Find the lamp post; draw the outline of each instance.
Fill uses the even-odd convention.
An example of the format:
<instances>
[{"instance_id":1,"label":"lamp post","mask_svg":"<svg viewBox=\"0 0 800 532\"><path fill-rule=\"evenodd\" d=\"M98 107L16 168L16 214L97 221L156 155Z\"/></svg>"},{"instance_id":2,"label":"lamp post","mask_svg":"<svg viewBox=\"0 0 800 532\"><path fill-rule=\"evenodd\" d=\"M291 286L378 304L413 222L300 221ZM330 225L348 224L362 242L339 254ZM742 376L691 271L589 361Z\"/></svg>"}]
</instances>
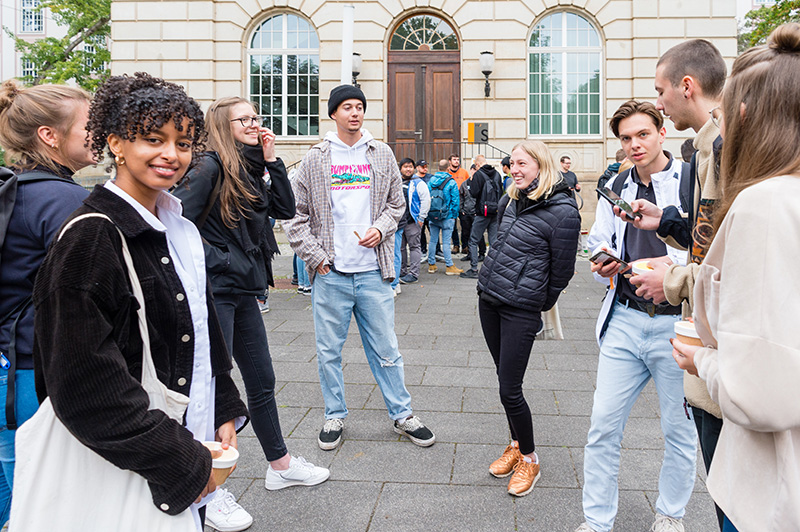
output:
<instances>
[{"instance_id":1,"label":"lamp post","mask_svg":"<svg viewBox=\"0 0 800 532\"><path fill-rule=\"evenodd\" d=\"M481 70L485 77L485 97L489 98L491 89L489 81L489 75L493 72L494 64L494 57L493 52L489 51L483 51L480 55L480 66Z\"/></svg>"},{"instance_id":2,"label":"lamp post","mask_svg":"<svg viewBox=\"0 0 800 532\"><path fill-rule=\"evenodd\" d=\"M352 58L352 83L355 87L360 88L360 86L357 82L357 77L360 76L362 63L361 54L353 51Z\"/></svg>"}]
</instances>

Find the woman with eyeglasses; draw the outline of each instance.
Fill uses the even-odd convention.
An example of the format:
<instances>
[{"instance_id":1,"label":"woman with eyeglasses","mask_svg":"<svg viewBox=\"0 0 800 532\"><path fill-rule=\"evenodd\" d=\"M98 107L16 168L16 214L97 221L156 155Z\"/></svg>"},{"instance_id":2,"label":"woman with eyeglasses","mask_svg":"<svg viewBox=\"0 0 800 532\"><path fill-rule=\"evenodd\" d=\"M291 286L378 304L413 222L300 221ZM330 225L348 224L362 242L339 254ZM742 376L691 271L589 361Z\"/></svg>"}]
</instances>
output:
<instances>
[{"instance_id":1,"label":"woman with eyeglasses","mask_svg":"<svg viewBox=\"0 0 800 532\"><path fill-rule=\"evenodd\" d=\"M312 486L327 480L329 471L288 454L281 430L275 397L275 377L264 324L255 296L262 296L269 285L273 285L271 258L278 249L268 218L289 219L295 215L295 200L284 164L275 154L275 134L262 126L252 103L239 97L226 97L213 102L206 115L209 151L205 152L187 174L187 181L173 192L184 204L184 216L196 223L204 242L206 265L223 334L244 381L253 428L269 463L265 484L266 489L275 490L297 485ZM252 517L236 503L232 494L219 490L217 497L208 505L207 524L218 530L235 531L246 529L252 522Z\"/></svg>"}]
</instances>

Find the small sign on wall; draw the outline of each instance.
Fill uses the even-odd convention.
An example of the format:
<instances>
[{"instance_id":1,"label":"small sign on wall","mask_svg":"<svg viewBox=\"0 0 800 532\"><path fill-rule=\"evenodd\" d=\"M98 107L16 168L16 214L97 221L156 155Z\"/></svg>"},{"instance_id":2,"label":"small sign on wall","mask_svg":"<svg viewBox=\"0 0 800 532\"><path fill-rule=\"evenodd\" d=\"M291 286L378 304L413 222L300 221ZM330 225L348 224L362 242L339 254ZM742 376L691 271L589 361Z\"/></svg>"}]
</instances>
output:
<instances>
[{"instance_id":1,"label":"small sign on wall","mask_svg":"<svg viewBox=\"0 0 800 532\"><path fill-rule=\"evenodd\" d=\"M468 142L471 143L484 144L489 142L489 135L488 130L489 124L484 122L476 123L469 122L468 125Z\"/></svg>"}]
</instances>

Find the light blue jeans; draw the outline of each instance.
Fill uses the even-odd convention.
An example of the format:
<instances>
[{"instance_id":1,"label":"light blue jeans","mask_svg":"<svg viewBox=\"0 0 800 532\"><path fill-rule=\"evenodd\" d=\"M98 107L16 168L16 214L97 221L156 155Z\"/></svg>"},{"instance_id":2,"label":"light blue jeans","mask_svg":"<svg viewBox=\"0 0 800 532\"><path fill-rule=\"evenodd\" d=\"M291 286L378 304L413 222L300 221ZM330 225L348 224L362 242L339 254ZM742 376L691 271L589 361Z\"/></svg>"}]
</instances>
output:
<instances>
[{"instance_id":1,"label":"light blue jeans","mask_svg":"<svg viewBox=\"0 0 800 532\"><path fill-rule=\"evenodd\" d=\"M692 493L696 472L696 431L684 408L683 373L671 355L672 349L669 339L674 336L674 323L681 317L669 315L657 315L651 318L645 313L615 302L613 313L601 345L590 428L584 454L583 508L586 520L594 531L607 532L613 527L618 507L618 479L621 440L629 414L640 393L650 379L654 380L658 394L661 414L661 426L665 441L665 451L659 479L659 496L656 502L656 512L678 519L683 517L686 505Z\"/></svg>"},{"instance_id":2,"label":"light blue jeans","mask_svg":"<svg viewBox=\"0 0 800 532\"><path fill-rule=\"evenodd\" d=\"M322 392L325 404L325 419L344 418L348 415L345 399L342 366L342 347L346 340L351 318L354 314L369 365L383 396L390 418L394 420L402 419L411 415L411 397L405 386L403 360L399 351L394 326L394 302L390 283L383 280L379 270L350 274L342 274L332 271L325 275L315 274L312 296L318 367Z\"/></svg>"},{"instance_id":3,"label":"light blue jeans","mask_svg":"<svg viewBox=\"0 0 800 532\"><path fill-rule=\"evenodd\" d=\"M5 406L7 391L7 370L0 369L0 507L0 528L8 521L10 511L15 459L15 449L14 440L16 432L6 429L6 415ZM20 426L35 414L39 405L35 389L33 369L17 369L15 384L16 389L15 406L15 412L18 426Z\"/></svg>"},{"instance_id":4,"label":"light blue jeans","mask_svg":"<svg viewBox=\"0 0 800 532\"><path fill-rule=\"evenodd\" d=\"M394 239L394 257L395 277L391 284L392 289L396 289L399 283L400 274L402 265L402 238L404 229L400 228L395 232Z\"/></svg>"},{"instance_id":5,"label":"light blue jeans","mask_svg":"<svg viewBox=\"0 0 800 532\"><path fill-rule=\"evenodd\" d=\"M303 287L310 287L311 285L309 280L309 276L304 262L299 256L295 255L295 261L297 272L298 284L298 288Z\"/></svg>"},{"instance_id":6,"label":"light blue jeans","mask_svg":"<svg viewBox=\"0 0 800 532\"><path fill-rule=\"evenodd\" d=\"M445 259L446 266L453 266L453 262L451 254L451 246L452 234L455 224L455 219L447 219L440 221L429 220L429 228L431 237L428 249L428 264L433 266L436 262L435 253L436 246L441 232L442 251Z\"/></svg>"}]
</instances>

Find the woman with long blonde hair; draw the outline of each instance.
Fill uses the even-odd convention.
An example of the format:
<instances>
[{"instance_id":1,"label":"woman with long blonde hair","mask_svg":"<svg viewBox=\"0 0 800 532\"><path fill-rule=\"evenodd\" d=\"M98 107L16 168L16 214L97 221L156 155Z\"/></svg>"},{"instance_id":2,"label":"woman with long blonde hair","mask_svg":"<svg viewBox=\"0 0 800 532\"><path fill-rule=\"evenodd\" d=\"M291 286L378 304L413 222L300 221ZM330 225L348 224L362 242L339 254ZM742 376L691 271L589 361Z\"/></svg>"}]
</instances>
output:
<instances>
[{"instance_id":1,"label":"woman with long blonde hair","mask_svg":"<svg viewBox=\"0 0 800 532\"><path fill-rule=\"evenodd\" d=\"M282 435L275 397L275 377L264 324L256 299L273 283L271 261L273 254L279 250L268 218L289 219L295 215L295 200L284 164L275 154L275 134L263 126L252 102L239 97L227 97L215 101L206 113L208 149L187 174L187 181L172 192L183 201L185 216L196 223L204 242L207 270L214 297L214 302L228 349L239 367L244 382L252 424L269 464L266 474L265 488L272 490L298 485L312 486L328 479L329 471L289 454ZM220 489L217 497L208 505L207 524L219 530L231 531L242 530L250 526L252 518L235 500L232 494Z\"/></svg>"},{"instance_id":2,"label":"woman with long blonde hair","mask_svg":"<svg viewBox=\"0 0 800 532\"><path fill-rule=\"evenodd\" d=\"M792 23L779 26L770 36L767 44L744 51L735 61L723 95L721 130L724 140L720 173L722 189L721 204L714 214L715 236L696 278L694 292L694 321L704 348L673 341L673 354L680 367L704 380L712 399L719 404L724 422L707 481L708 491L726 516L723 531L800 530L800 424L800 339L795 328L800 310L800 285L796 269L800 259L800 151L800 24Z\"/></svg>"},{"instance_id":3,"label":"woman with long blonde hair","mask_svg":"<svg viewBox=\"0 0 800 532\"><path fill-rule=\"evenodd\" d=\"M539 459L536 454L531 413L523 394L522 384L535 337L542 324L541 312L551 309L573 275L580 227L580 217L569 187L557 171L554 160L547 147L540 141L524 141L513 148L511 156L511 181L506 198L501 201L497 242L490 247L478 279L479 313L484 336L497 370L500 398L506 413L512 440L501 456L489 466L490 473L497 478L512 475L507 490L511 495L524 496L532 490L540 475Z\"/></svg>"}]
</instances>

